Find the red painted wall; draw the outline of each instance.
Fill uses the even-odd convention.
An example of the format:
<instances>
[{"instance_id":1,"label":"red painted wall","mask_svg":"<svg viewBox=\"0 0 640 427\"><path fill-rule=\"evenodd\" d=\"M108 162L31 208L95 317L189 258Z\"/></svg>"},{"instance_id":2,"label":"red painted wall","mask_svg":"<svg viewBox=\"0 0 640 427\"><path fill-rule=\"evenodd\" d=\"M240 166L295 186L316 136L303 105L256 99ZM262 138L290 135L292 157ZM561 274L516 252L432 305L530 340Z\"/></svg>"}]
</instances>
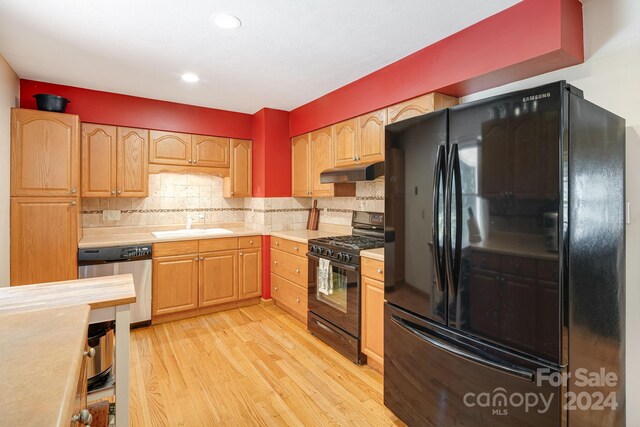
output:
<instances>
[{"instance_id":1,"label":"red painted wall","mask_svg":"<svg viewBox=\"0 0 640 427\"><path fill-rule=\"evenodd\" d=\"M289 136L289 115L286 111L264 108L252 116L253 164L253 197L291 197L291 148Z\"/></svg>"},{"instance_id":2,"label":"red painted wall","mask_svg":"<svg viewBox=\"0 0 640 427\"><path fill-rule=\"evenodd\" d=\"M80 115L81 121L133 127L248 139L252 138L251 127L251 115L247 114L137 97L22 79L20 83L20 104L22 108L36 109L35 99L31 96L38 93L48 93L63 96L71 100L67 107L67 113Z\"/></svg>"},{"instance_id":3,"label":"red painted wall","mask_svg":"<svg viewBox=\"0 0 640 427\"><path fill-rule=\"evenodd\" d=\"M582 22L582 7L579 0L525 0L516 5L345 86L293 110L290 114L290 136L295 136L430 92L437 91L458 97L475 92L580 63L584 61Z\"/></svg>"}]
</instances>

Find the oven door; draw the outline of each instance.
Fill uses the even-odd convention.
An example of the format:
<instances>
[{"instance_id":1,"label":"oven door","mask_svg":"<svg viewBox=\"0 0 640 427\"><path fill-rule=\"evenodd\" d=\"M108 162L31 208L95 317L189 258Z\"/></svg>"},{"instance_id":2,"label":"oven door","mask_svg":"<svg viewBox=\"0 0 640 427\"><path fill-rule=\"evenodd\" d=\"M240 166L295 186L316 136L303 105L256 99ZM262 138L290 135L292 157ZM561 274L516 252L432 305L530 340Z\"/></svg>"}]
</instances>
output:
<instances>
[{"instance_id":1,"label":"oven door","mask_svg":"<svg viewBox=\"0 0 640 427\"><path fill-rule=\"evenodd\" d=\"M360 290L360 277L359 266L350 265L333 260L329 260L328 277L328 288L319 289L318 284L321 271L319 267L321 257L308 253L309 264L308 307L311 312L347 332L355 338L360 338L360 319L359 312Z\"/></svg>"}]
</instances>

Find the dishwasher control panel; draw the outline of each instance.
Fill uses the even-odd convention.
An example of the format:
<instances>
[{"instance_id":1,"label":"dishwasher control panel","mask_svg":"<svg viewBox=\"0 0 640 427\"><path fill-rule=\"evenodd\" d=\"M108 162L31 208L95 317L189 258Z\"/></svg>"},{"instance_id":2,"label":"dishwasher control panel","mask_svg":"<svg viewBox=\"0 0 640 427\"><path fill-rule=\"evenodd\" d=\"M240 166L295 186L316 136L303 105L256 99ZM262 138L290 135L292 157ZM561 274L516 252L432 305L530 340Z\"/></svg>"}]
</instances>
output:
<instances>
[{"instance_id":1,"label":"dishwasher control panel","mask_svg":"<svg viewBox=\"0 0 640 427\"><path fill-rule=\"evenodd\" d=\"M122 246L98 248L84 248L78 250L78 261L79 265L88 265L110 263L128 261L151 259L152 255L152 244L146 245Z\"/></svg>"},{"instance_id":2,"label":"dishwasher control panel","mask_svg":"<svg viewBox=\"0 0 640 427\"><path fill-rule=\"evenodd\" d=\"M151 245L147 246L143 246L127 247L122 249L122 253L121 258L123 259L139 257L147 255L151 255L152 251L151 250Z\"/></svg>"}]
</instances>

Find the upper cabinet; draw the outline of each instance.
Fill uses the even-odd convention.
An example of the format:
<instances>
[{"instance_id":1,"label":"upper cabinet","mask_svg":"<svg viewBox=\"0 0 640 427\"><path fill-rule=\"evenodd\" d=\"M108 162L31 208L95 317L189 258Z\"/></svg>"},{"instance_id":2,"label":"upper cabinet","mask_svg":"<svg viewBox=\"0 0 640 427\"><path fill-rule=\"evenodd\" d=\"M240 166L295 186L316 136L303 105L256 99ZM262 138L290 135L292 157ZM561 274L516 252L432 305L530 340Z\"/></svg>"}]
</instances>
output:
<instances>
[{"instance_id":1,"label":"upper cabinet","mask_svg":"<svg viewBox=\"0 0 640 427\"><path fill-rule=\"evenodd\" d=\"M322 184L320 180L320 174L327 169L333 168L335 159L334 141L335 137L335 127L328 127L296 137L292 139L292 197L328 197L355 196L355 183ZM347 135L355 130L355 120L351 120L351 132L347 126L341 128L340 133L343 138L342 143L348 146Z\"/></svg>"},{"instance_id":2,"label":"upper cabinet","mask_svg":"<svg viewBox=\"0 0 640 427\"><path fill-rule=\"evenodd\" d=\"M116 193L118 197L148 197L148 169L149 133L146 129L124 128L117 128L117 188Z\"/></svg>"},{"instance_id":3,"label":"upper cabinet","mask_svg":"<svg viewBox=\"0 0 640 427\"><path fill-rule=\"evenodd\" d=\"M411 99L394 105L387 108L388 123L390 124L435 111L441 109L450 107L458 104L458 99L453 97L434 92Z\"/></svg>"},{"instance_id":4,"label":"upper cabinet","mask_svg":"<svg viewBox=\"0 0 640 427\"><path fill-rule=\"evenodd\" d=\"M230 174L229 178L225 178L224 193L224 197L251 197L252 193L252 141L239 139L231 139Z\"/></svg>"},{"instance_id":5,"label":"upper cabinet","mask_svg":"<svg viewBox=\"0 0 640 427\"><path fill-rule=\"evenodd\" d=\"M356 161L359 163L371 163L380 161L384 161L385 141L386 110L380 110L358 117L357 122Z\"/></svg>"},{"instance_id":6,"label":"upper cabinet","mask_svg":"<svg viewBox=\"0 0 640 427\"><path fill-rule=\"evenodd\" d=\"M349 166L355 164L357 160L356 139L357 119L350 119L337 124L333 126L334 158L334 163L335 167Z\"/></svg>"},{"instance_id":7,"label":"upper cabinet","mask_svg":"<svg viewBox=\"0 0 640 427\"><path fill-rule=\"evenodd\" d=\"M333 167L332 157L333 159L332 132L331 126L312 132L310 137L311 155L311 190L314 197L325 197L333 195L332 184L322 184L320 178L320 174L325 170Z\"/></svg>"},{"instance_id":8,"label":"upper cabinet","mask_svg":"<svg viewBox=\"0 0 640 427\"><path fill-rule=\"evenodd\" d=\"M188 134L159 131L152 130L150 133L150 150L149 159L150 163L168 165L187 166L193 164L192 149L192 135Z\"/></svg>"},{"instance_id":9,"label":"upper cabinet","mask_svg":"<svg viewBox=\"0 0 640 427\"><path fill-rule=\"evenodd\" d=\"M292 139L292 197L308 197L312 194L310 180L310 163L311 159L310 150L310 134L305 134Z\"/></svg>"},{"instance_id":10,"label":"upper cabinet","mask_svg":"<svg viewBox=\"0 0 640 427\"><path fill-rule=\"evenodd\" d=\"M199 135L192 135L192 146L191 153L192 164L205 167L228 168L230 165L230 142L229 138L225 138Z\"/></svg>"},{"instance_id":11,"label":"upper cabinet","mask_svg":"<svg viewBox=\"0 0 640 427\"><path fill-rule=\"evenodd\" d=\"M82 123L82 197L148 197L148 131L143 129L127 128L119 128L112 126Z\"/></svg>"},{"instance_id":12,"label":"upper cabinet","mask_svg":"<svg viewBox=\"0 0 640 427\"><path fill-rule=\"evenodd\" d=\"M79 187L80 164L79 151L79 135L80 129L78 116L73 115L41 111L15 108L11 110L12 120L11 147L11 196L67 196L76 195Z\"/></svg>"}]
</instances>

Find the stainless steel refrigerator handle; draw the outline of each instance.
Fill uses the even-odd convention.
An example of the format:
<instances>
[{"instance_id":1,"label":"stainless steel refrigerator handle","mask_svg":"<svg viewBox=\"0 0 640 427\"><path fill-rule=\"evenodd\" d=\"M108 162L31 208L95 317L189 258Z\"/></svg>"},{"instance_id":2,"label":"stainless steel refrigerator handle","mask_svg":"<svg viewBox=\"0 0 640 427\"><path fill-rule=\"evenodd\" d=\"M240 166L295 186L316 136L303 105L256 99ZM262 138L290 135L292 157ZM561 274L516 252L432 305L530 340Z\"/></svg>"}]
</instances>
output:
<instances>
[{"instance_id":1,"label":"stainless steel refrigerator handle","mask_svg":"<svg viewBox=\"0 0 640 427\"><path fill-rule=\"evenodd\" d=\"M499 363L482 357L458 348L436 339L432 338L409 325L405 320L395 315L391 315L391 319L399 326L409 332L415 335L422 340L437 348L455 356L497 371L509 375L532 382L534 381L535 376L533 371L529 369L515 367Z\"/></svg>"},{"instance_id":2,"label":"stainless steel refrigerator handle","mask_svg":"<svg viewBox=\"0 0 640 427\"><path fill-rule=\"evenodd\" d=\"M460 169L458 148L458 144L452 144L447 167L447 176L445 190L445 263L447 274L447 281L451 294L457 296L461 254L462 226L462 201L460 175ZM456 188L456 236L451 236L451 220L452 212L451 208L452 200L452 188L455 182ZM455 237L455 248L452 248L452 237Z\"/></svg>"},{"instance_id":3,"label":"stainless steel refrigerator handle","mask_svg":"<svg viewBox=\"0 0 640 427\"><path fill-rule=\"evenodd\" d=\"M438 148L433 184L432 231L432 250L436 275L436 282L438 289L442 292L444 292L443 275L441 270L442 266L440 260L441 259L439 241L439 203L440 199L439 194L439 189L442 175L445 170L444 159L445 153L445 149L444 145L440 145Z\"/></svg>"}]
</instances>

